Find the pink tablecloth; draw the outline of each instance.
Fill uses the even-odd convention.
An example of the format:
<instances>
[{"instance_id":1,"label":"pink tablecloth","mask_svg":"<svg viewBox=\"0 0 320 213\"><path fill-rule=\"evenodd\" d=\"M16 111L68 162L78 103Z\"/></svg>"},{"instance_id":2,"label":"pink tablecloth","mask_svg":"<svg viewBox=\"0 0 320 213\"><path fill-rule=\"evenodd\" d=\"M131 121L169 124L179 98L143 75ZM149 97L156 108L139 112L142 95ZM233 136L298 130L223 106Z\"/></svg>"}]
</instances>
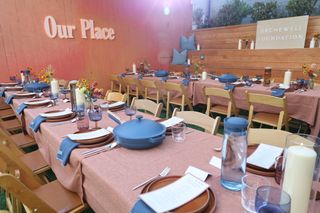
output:
<instances>
[{"instance_id":1,"label":"pink tablecloth","mask_svg":"<svg viewBox=\"0 0 320 213\"><path fill-rule=\"evenodd\" d=\"M211 186L216 196L217 202L217 212L241 212L240 192L234 192L227 190L220 186L219 181L220 170L208 164L213 155L220 157L220 153L215 152L212 148L221 146L222 138L194 130L192 133L188 134L186 140L182 143L176 143L172 141L171 137L167 137L161 146L148 150L130 150L123 148L119 148L83 159L81 152L87 149L75 149L72 153L69 164L64 168L56 158L56 154L64 135L68 133L72 133L76 131L76 124L70 124L56 125L53 123L42 123L40 132L33 134L45 159L54 171L59 181L68 189L76 192L81 196L83 193L85 199L95 212L129 212L131 208L138 198L141 189L132 192L133 187L144 180L157 174L168 165L171 169L170 175L183 175L187 167L191 165L207 171L212 174L207 181ZM41 112L49 110L48 108L37 108L35 109L25 109L25 114L27 125ZM115 126L114 122L104 116L103 120L100 123L100 127ZM67 107L68 105L60 102L56 107L50 109L59 109ZM16 108L25 100L14 100L13 107ZM119 116L125 117L120 111Z\"/></svg>"},{"instance_id":2,"label":"pink tablecloth","mask_svg":"<svg viewBox=\"0 0 320 213\"><path fill-rule=\"evenodd\" d=\"M311 126L311 135L318 135L320 131L320 87L315 87L315 89L300 93L290 92L285 93L287 99L289 116L296 119L301 120L307 123ZM255 84L251 87L236 87L233 93L235 100L236 106L241 109L248 110L248 106L245 94L245 91L267 94L271 95L271 91L270 87L264 87L258 84ZM193 86L193 104L195 105L200 103L202 104L206 104L206 97L204 96L203 89L205 86L210 87L218 87L223 88L225 85L215 80L208 79L204 81L197 81ZM254 109L258 111L275 112L278 110L277 109L260 105ZM225 100L217 99L211 101L221 104L226 104Z\"/></svg>"}]
</instances>

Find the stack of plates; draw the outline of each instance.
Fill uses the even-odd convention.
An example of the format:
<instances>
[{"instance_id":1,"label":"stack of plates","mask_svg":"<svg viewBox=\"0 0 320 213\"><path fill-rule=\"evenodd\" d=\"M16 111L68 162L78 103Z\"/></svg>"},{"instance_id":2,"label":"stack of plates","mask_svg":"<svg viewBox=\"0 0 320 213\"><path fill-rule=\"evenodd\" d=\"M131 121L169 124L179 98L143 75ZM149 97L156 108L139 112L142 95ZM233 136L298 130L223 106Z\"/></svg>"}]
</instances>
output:
<instances>
[{"instance_id":1,"label":"stack of plates","mask_svg":"<svg viewBox=\"0 0 320 213\"><path fill-rule=\"evenodd\" d=\"M5 89L7 91L20 91L24 88L20 86L16 86L10 87L12 86L6 86Z\"/></svg>"},{"instance_id":2,"label":"stack of plates","mask_svg":"<svg viewBox=\"0 0 320 213\"><path fill-rule=\"evenodd\" d=\"M206 191L205 191L200 195L194 199L183 205L178 208L171 211L169 212L181 212L196 213L201 212L205 213L214 212L216 207L216 199L215 195L209 187ZM167 177L161 178L154 181L146 185L143 189L141 193L143 193L150 192L170 184L182 177L178 176L169 176Z\"/></svg>"},{"instance_id":3,"label":"stack of plates","mask_svg":"<svg viewBox=\"0 0 320 213\"><path fill-rule=\"evenodd\" d=\"M52 102L51 101L51 100L46 99L44 100L32 100L24 102L24 104L26 104L28 106L35 107L47 105Z\"/></svg>"},{"instance_id":4,"label":"stack of plates","mask_svg":"<svg viewBox=\"0 0 320 213\"><path fill-rule=\"evenodd\" d=\"M86 131L76 132L73 134L68 134L67 137L76 142L80 143L81 144L77 147L84 148L90 148L102 146L111 143L114 139L114 137L112 133L105 129L92 129Z\"/></svg>"},{"instance_id":5,"label":"stack of plates","mask_svg":"<svg viewBox=\"0 0 320 213\"><path fill-rule=\"evenodd\" d=\"M5 87L13 87L17 85L18 85L18 83L10 82L6 82L8 83L2 82L4 83L0 83L0 86Z\"/></svg>"},{"instance_id":6,"label":"stack of plates","mask_svg":"<svg viewBox=\"0 0 320 213\"><path fill-rule=\"evenodd\" d=\"M124 109L125 107L125 102L123 102L119 101L119 102L108 103L104 103L100 105L101 107L101 108L109 110L113 112L115 111L119 111Z\"/></svg>"},{"instance_id":7,"label":"stack of plates","mask_svg":"<svg viewBox=\"0 0 320 213\"><path fill-rule=\"evenodd\" d=\"M31 98L35 96L37 94L33 93L23 92L18 92L20 93L15 93L15 98Z\"/></svg>"},{"instance_id":8,"label":"stack of plates","mask_svg":"<svg viewBox=\"0 0 320 213\"><path fill-rule=\"evenodd\" d=\"M63 110L54 110L45 112L40 114L41 116L47 118L46 122L56 122L65 121L73 119L73 118L77 115L70 110L72 109L67 109Z\"/></svg>"},{"instance_id":9,"label":"stack of plates","mask_svg":"<svg viewBox=\"0 0 320 213\"><path fill-rule=\"evenodd\" d=\"M267 169L260 167L247 163L246 170L247 171L253 174L264 176L271 177L275 177L275 169L276 168L272 167L269 169ZM260 144L256 144L252 145L249 145L247 149L247 157L248 157L256 150L259 145Z\"/></svg>"}]
</instances>

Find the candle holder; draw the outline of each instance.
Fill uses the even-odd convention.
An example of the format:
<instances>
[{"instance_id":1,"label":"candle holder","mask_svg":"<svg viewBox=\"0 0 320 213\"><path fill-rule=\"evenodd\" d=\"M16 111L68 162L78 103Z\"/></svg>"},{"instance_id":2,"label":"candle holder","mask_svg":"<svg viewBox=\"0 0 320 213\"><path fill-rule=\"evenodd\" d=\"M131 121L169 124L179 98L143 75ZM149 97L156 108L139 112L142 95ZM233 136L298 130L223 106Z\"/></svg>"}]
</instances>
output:
<instances>
[{"instance_id":1,"label":"candle holder","mask_svg":"<svg viewBox=\"0 0 320 213\"><path fill-rule=\"evenodd\" d=\"M287 136L286 145L284 152L284 160L282 168L283 173L281 183L282 189L290 195L291 199L291 213L310 212L308 213L316 212L316 206L320 201L316 200L320 193L320 138L314 136L302 134L294 134Z\"/></svg>"}]
</instances>

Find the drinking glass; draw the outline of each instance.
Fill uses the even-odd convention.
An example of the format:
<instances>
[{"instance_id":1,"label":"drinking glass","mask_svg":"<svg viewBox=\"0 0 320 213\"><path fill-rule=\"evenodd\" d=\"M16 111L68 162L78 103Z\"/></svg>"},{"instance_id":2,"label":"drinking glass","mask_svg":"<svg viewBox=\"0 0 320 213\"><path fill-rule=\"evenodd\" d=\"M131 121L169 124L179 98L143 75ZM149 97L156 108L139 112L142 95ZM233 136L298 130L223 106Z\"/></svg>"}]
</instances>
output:
<instances>
[{"instance_id":1,"label":"drinking glass","mask_svg":"<svg viewBox=\"0 0 320 213\"><path fill-rule=\"evenodd\" d=\"M77 114L77 118L78 118L76 122L77 126L77 127L80 132L85 131L89 129L89 120L87 115L85 111L85 110L83 111L78 111Z\"/></svg>"},{"instance_id":2,"label":"drinking glass","mask_svg":"<svg viewBox=\"0 0 320 213\"><path fill-rule=\"evenodd\" d=\"M268 212L277 213L290 213L291 207L291 199L289 195L284 191L283 191L279 188L274 187L270 186L262 186L257 189L255 201L255 208L257 213L270 213Z\"/></svg>"},{"instance_id":3,"label":"drinking glass","mask_svg":"<svg viewBox=\"0 0 320 213\"><path fill-rule=\"evenodd\" d=\"M185 132L186 124L184 123L179 123L171 127L172 131L172 137L175 142L181 142L185 140Z\"/></svg>"},{"instance_id":4,"label":"drinking glass","mask_svg":"<svg viewBox=\"0 0 320 213\"><path fill-rule=\"evenodd\" d=\"M68 98L66 96L70 91L70 90L65 88L61 88L60 91L60 93L64 95L64 100Z\"/></svg>"},{"instance_id":5,"label":"drinking glass","mask_svg":"<svg viewBox=\"0 0 320 213\"><path fill-rule=\"evenodd\" d=\"M59 95L55 94L50 93L50 98L52 102L53 106L55 106L58 98L58 96Z\"/></svg>"},{"instance_id":6,"label":"drinking glass","mask_svg":"<svg viewBox=\"0 0 320 213\"><path fill-rule=\"evenodd\" d=\"M135 115L137 110L135 106L129 106L125 108L125 114L128 116L130 116L130 120L132 120L132 116Z\"/></svg>"},{"instance_id":7,"label":"drinking glass","mask_svg":"<svg viewBox=\"0 0 320 213\"><path fill-rule=\"evenodd\" d=\"M265 178L260 176L248 174L244 176L243 175L242 182L241 197L241 201L242 207L248 212L253 213L257 212L255 210L255 206L256 190L261 186L268 186L270 185L269 181Z\"/></svg>"},{"instance_id":8,"label":"drinking glass","mask_svg":"<svg viewBox=\"0 0 320 213\"><path fill-rule=\"evenodd\" d=\"M99 122L102 118L102 110L100 106L96 105L92 107L91 108L88 113L89 115L90 120L95 122L95 129L99 128L98 127L98 120Z\"/></svg>"}]
</instances>

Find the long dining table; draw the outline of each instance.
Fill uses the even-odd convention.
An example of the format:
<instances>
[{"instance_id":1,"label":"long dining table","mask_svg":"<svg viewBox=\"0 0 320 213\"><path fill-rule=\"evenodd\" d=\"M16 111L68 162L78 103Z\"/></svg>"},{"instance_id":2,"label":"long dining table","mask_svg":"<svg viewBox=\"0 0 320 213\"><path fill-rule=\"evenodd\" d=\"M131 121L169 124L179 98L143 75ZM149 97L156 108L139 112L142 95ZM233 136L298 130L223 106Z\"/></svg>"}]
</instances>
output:
<instances>
[{"instance_id":1,"label":"long dining table","mask_svg":"<svg viewBox=\"0 0 320 213\"><path fill-rule=\"evenodd\" d=\"M220 169L209 164L210 160L214 156L221 158L220 152L214 151L214 148L221 147L223 138L195 130L186 135L186 140L180 143L174 142L171 136L167 136L161 145L152 149L142 150L131 150L121 147L85 158L81 155L88 148L78 148L72 151L69 162L66 166L62 166L60 161L56 159L56 155L62 140L67 133L73 133L77 131L77 127L75 123L55 123L45 122L40 125L40 130L36 134L27 128L29 135L33 135L45 160L51 167L57 178L65 188L75 192L96 212L129 212L139 197L142 188L133 191L132 188L136 185L153 176L158 174L167 166L171 168L169 175L183 175L189 166L194 166L210 173L211 174L206 181L210 186L214 193L216 198L216 212L242 212L240 192L229 191L220 185ZM27 127L40 113L52 110L70 108L70 104L58 101L57 105L51 108L44 107L34 108L26 108L23 114ZM114 127L118 125L104 114L103 119L99 122L99 126L104 128L109 127ZM14 110L27 99L14 99L12 106ZM122 110L116 113L122 120L129 120ZM144 117L156 120L155 117L141 113ZM274 178L269 178L272 183L275 184ZM93 122L90 122L90 126L93 127Z\"/></svg>"}]
</instances>

